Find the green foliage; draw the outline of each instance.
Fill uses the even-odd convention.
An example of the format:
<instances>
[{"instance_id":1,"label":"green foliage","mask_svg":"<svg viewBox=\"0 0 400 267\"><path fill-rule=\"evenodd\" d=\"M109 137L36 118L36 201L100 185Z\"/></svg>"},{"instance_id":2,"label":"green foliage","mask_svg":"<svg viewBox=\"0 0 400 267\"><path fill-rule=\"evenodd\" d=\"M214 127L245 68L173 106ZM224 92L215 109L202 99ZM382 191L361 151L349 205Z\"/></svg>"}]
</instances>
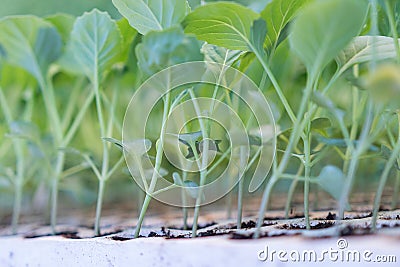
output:
<instances>
[{"instance_id":1,"label":"green foliage","mask_svg":"<svg viewBox=\"0 0 400 267\"><path fill-rule=\"evenodd\" d=\"M94 10L89 13L86 13L82 16L78 18L74 24L71 34L71 38L68 44L69 59L74 61L74 65L86 75L93 83L97 83L103 79L106 71L110 70L111 66L117 62L121 48L122 37L116 22L112 20L108 14L97 10Z\"/></svg>"},{"instance_id":2,"label":"green foliage","mask_svg":"<svg viewBox=\"0 0 400 267\"><path fill-rule=\"evenodd\" d=\"M269 3L261 13L261 17L267 22L267 35L265 41L265 45L267 48L276 49L280 43L287 35L287 28L289 24L296 15L299 10L310 1L308 0L274 0Z\"/></svg>"},{"instance_id":3,"label":"green foliage","mask_svg":"<svg viewBox=\"0 0 400 267\"><path fill-rule=\"evenodd\" d=\"M360 64L374 60L380 61L390 59L395 59L397 55L395 47L393 38L382 36L358 36L344 49L337 55L336 60L340 70L340 73L342 73L348 69L356 64Z\"/></svg>"},{"instance_id":4,"label":"green foliage","mask_svg":"<svg viewBox=\"0 0 400 267\"><path fill-rule=\"evenodd\" d=\"M252 39L251 27L254 23L252 22L260 16L253 11L240 5L232 3L214 3L199 7L187 16L183 22L183 25L186 33L192 33L196 35L198 39L203 40L209 43L224 47L233 50L252 51L250 39Z\"/></svg>"},{"instance_id":5,"label":"green foliage","mask_svg":"<svg viewBox=\"0 0 400 267\"><path fill-rule=\"evenodd\" d=\"M138 59L138 64L139 68L146 78L166 68L167 67L181 63L192 61L200 61L204 59L200 51L200 44L194 37L186 36L181 28L172 28L162 31L155 31L150 33L143 37L143 42L136 47L136 55Z\"/></svg>"},{"instance_id":6,"label":"green foliage","mask_svg":"<svg viewBox=\"0 0 400 267\"><path fill-rule=\"evenodd\" d=\"M4 51L4 57L7 62L13 65L23 68L31 74L38 80L43 80L43 77L46 76L50 64L56 60L61 55L61 38L54 26L40 18L29 16L24 16L20 17L13 17L2 19L0 22L0 44Z\"/></svg>"},{"instance_id":7,"label":"green foliage","mask_svg":"<svg viewBox=\"0 0 400 267\"><path fill-rule=\"evenodd\" d=\"M317 179L317 182L319 186L327 192L334 198L337 200L340 200L345 182L346 177L345 176L342 171L342 170L335 166L328 165L328 166L323 167ZM346 205L348 209L350 208L348 202Z\"/></svg>"},{"instance_id":8,"label":"green foliage","mask_svg":"<svg viewBox=\"0 0 400 267\"><path fill-rule=\"evenodd\" d=\"M120 13L129 21L130 25L140 33L144 35L153 30L164 30L174 26L177 26L189 12L190 8L186 0L113 0L114 4Z\"/></svg>"},{"instance_id":9,"label":"green foliage","mask_svg":"<svg viewBox=\"0 0 400 267\"><path fill-rule=\"evenodd\" d=\"M342 49L346 47L352 39L359 34L364 23L368 8L368 1L360 0L328 0L324 1L318 1L309 5L301 12L291 28L290 39L292 50L299 56L306 66L311 75L316 75L322 71L330 61L334 59Z\"/></svg>"}]
</instances>

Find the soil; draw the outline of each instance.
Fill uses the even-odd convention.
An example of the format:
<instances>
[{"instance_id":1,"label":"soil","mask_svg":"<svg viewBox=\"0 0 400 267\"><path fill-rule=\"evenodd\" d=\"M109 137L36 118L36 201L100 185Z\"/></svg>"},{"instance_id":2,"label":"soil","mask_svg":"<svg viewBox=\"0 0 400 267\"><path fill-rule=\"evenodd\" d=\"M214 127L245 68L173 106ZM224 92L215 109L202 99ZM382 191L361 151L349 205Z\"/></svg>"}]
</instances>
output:
<instances>
[{"instance_id":1,"label":"soil","mask_svg":"<svg viewBox=\"0 0 400 267\"><path fill-rule=\"evenodd\" d=\"M287 219L283 211L284 198L275 198L266 215L261 230L261 238L257 240L253 239L257 218L257 207L260 201L248 199L240 229L237 229L235 213L231 214L233 218L227 218L226 208L220 203L216 206L205 206L199 219L198 239L191 239L191 230L183 230L181 210L161 205L152 205L138 239L133 239L136 222L134 211L122 206L105 208L102 219L102 234L99 238L94 236L92 223L93 217L89 211L70 211L62 213L65 217L60 218L56 236L50 236L51 228L43 222L43 217L23 217L18 236L10 236L11 229L4 221L0 231L0 266L131 266L132 262L139 262L142 266L283 266L281 262L265 262L257 260L257 253L267 245L276 250L311 249L324 250L322 249L337 248L341 236L350 244L351 249L368 250L381 255L395 255L399 262L400 254L398 248L400 237L400 209L388 211L386 205L381 208L377 225L378 230L372 234L370 227L372 215L370 205L362 201L352 207L354 211L345 213L345 220L337 221L335 203L323 198L319 204L325 208L311 211L311 231L306 230L300 196ZM353 262L340 264L344 266L355 266ZM387 266L373 263L367 266ZM190 215L187 222L192 222ZM388 266L399 266L393 263Z\"/></svg>"}]
</instances>

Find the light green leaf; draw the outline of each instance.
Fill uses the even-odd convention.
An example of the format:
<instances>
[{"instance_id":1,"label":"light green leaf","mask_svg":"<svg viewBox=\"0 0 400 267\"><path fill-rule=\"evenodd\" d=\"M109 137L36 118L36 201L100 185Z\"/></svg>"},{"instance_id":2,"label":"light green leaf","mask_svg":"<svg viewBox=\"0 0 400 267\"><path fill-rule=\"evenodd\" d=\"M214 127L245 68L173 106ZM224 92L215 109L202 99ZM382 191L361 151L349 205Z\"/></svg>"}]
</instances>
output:
<instances>
[{"instance_id":1,"label":"light green leaf","mask_svg":"<svg viewBox=\"0 0 400 267\"><path fill-rule=\"evenodd\" d=\"M52 15L45 18L45 20L49 22L56 27L56 28L60 34L63 42L65 43L69 40L71 31L72 31L73 26L75 19L75 17L71 15L67 14L60 13L58 14Z\"/></svg>"},{"instance_id":2,"label":"light green leaf","mask_svg":"<svg viewBox=\"0 0 400 267\"><path fill-rule=\"evenodd\" d=\"M174 183L175 184L179 186L183 186L183 182L180 175L178 174L180 173L174 172L172 175Z\"/></svg>"},{"instance_id":3,"label":"light green leaf","mask_svg":"<svg viewBox=\"0 0 400 267\"><path fill-rule=\"evenodd\" d=\"M308 0L274 0L269 3L261 13L261 17L267 22L267 35L265 41L265 47L275 49L283 38L285 34L285 30L287 26L296 15L299 10L306 4L310 1Z\"/></svg>"},{"instance_id":4,"label":"light green leaf","mask_svg":"<svg viewBox=\"0 0 400 267\"><path fill-rule=\"evenodd\" d=\"M394 39L390 37L382 36L358 36L344 49L342 50L336 58L336 61L340 69L339 73L342 73L354 65L363 63L368 62L374 59L378 60L395 59L396 57L396 49L394 43Z\"/></svg>"},{"instance_id":5,"label":"light green leaf","mask_svg":"<svg viewBox=\"0 0 400 267\"><path fill-rule=\"evenodd\" d=\"M353 38L359 34L364 23L368 8L368 2L364 0L327 0L323 1L318 1L307 6L300 12L291 29L290 40L291 46L294 51L305 64L311 77L316 75L347 46Z\"/></svg>"},{"instance_id":6,"label":"light green leaf","mask_svg":"<svg viewBox=\"0 0 400 267\"><path fill-rule=\"evenodd\" d=\"M138 158L142 157L144 155L151 149L152 143L150 140L146 139L139 139L134 141L126 142L122 143L122 147L124 148L127 153L134 154Z\"/></svg>"},{"instance_id":7,"label":"light green leaf","mask_svg":"<svg viewBox=\"0 0 400 267\"><path fill-rule=\"evenodd\" d=\"M228 66L230 66L239 59L239 58L244 52L236 50L232 50L222 47L210 44L204 43L201 49L201 53L204 54L204 60L207 62L216 63Z\"/></svg>"},{"instance_id":8,"label":"light green leaf","mask_svg":"<svg viewBox=\"0 0 400 267\"><path fill-rule=\"evenodd\" d=\"M139 68L146 78L170 66L189 61L199 61L203 60L203 56L200 52L200 44L194 37L186 36L181 28L176 27L162 31L157 31L151 32L144 36L142 43L136 47L136 55L138 59L138 64Z\"/></svg>"},{"instance_id":9,"label":"light green leaf","mask_svg":"<svg viewBox=\"0 0 400 267\"><path fill-rule=\"evenodd\" d=\"M88 13L86 11L82 16L77 18L73 28L67 54L72 53L73 58L75 65L79 65L85 75L93 82L99 82L103 77L105 72L109 70L113 64L117 62L121 48L121 35L118 27L115 21L111 19L107 13L95 9Z\"/></svg>"},{"instance_id":10,"label":"light green leaf","mask_svg":"<svg viewBox=\"0 0 400 267\"><path fill-rule=\"evenodd\" d=\"M140 33L144 35L153 30L164 30L179 24L190 11L190 8L186 0L112 0L114 5L122 15L129 21L130 25Z\"/></svg>"},{"instance_id":11,"label":"light green leaf","mask_svg":"<svg viewBox=\"0 0 400 267\"><path fill-rule=\"evenodd\" d=\"M199 7L187 16L183 22L183 25L186 33L192 33L196 35L198 39L206 41L211 44L221 46L232 50L253 51L253 46L250 41L251 39L251 29L254 20L258 19L259 15L250 9L234 3L218 2Z\"/></svg>"},{"instance_id":12,"label":"light green leaf","mask_svg":"<svg viewBox=\"0 0 400 267\"><path fill-rule=\"evenodd\" d=\"M22 121L14 121L9 124L10 131L10 136L13 137L27 139L32 141L37 142L40 140L40 133L38 127L34 124L30 122Z\"/></svg>"},{"instance_id":13,"label":"light green leaf","mask_svg":"<svg viewBox=\"0 0 400 267\"><path fill-rule=\"evenodd\" d=\"M10 17L0 20L0 45L3 51L5 60L12 65L20 67L24 69L34 76L38 80L43 80L43 78L46 74L50 64L54 62L59 56L61 52L61 38L56 29L49 23L37 17L31 16L17 16L15 17Z\"/></svg>"},{"instance_id":14,"label":"light green leaf","mask_svg":"<svg viewBox=\"0 0 400 267\"><path fill-rule=\"evenodd\" d=\"M138 34L136 30L130 26L128 21L124 18L123 18L119 20L118 19L117 24L122 36L122 49L120 53L120 61L125 62L128 58L129 52L131 51L131 47L134 40L137 35Z\"/></svg>"},{"instance_id":15,"label":"light green leaf","mask_svg":"<svg viewBox=\"0 0 400 267\"><path fill-rule=\"evenodd\" d=\"M321 188L332 196L335 200L340 200L346 178L342 171L338 168L335 166L329 165L324 167L321 171L320 175L318 176L317 181ZM346 206L349 208L349 204L347 202Z\"/></svg>"},{"instance_id":16,"label":"light green leaf","mask_svg":"<svg viewBox=\"0 0 400 267\"><path fill-rule=\"evenodd\" d=\"M122 151L123 151L123 146L122 141L118 140L114 138L101 138L105 141L115 145L116 147Z\"/></svg>"}]
</instances>

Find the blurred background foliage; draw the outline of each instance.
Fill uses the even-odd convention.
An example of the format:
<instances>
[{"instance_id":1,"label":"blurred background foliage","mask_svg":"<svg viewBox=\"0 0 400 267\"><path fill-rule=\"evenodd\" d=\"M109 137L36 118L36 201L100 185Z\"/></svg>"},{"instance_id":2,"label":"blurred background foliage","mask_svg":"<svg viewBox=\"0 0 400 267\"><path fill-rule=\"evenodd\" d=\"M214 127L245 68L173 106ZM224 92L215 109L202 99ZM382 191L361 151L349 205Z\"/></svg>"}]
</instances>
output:
<instances>
[{"instance_id":1,"label":"blurred background foliage","mask_svg":"<svg viewBox=\"0 0 400 267\"><path fill-rule=\"evenodd\" d=\"M33 1L19 0L1 0L0 3L0 17L11 15L19 15L30 14L40 16L44 16L51 15L55 13L65 13L77 16L82 14L85 11L89 11L94 8L96 8L100 10L109 12L111 16L115 18L119 18L120 16L118 12L115 8L110 0L70 0L66 1L48 0L37 0Z\"/></svg>"}]
</instances>

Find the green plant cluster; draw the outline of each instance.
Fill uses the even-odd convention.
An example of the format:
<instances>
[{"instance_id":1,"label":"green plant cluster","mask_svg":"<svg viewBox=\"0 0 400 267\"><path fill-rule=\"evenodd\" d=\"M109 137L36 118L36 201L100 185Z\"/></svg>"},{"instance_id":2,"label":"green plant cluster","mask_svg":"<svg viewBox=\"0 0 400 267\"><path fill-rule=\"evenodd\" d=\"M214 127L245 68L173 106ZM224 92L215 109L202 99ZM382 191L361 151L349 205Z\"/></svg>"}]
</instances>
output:
<instances>
[{"instance_id":1,"label":"green plant cluster","mask_svg":"<svg viewBox=\"0 0 400 267\"><path fill-rule=\"evenodd\" d=\"M94 175L98 180L95 233L100 234L100 220L105 187L124 165L121 138L123 116L129 100L136 88L155 73L179 63L204 60L233 67L246 74L255 82L271 104L278 130L275 160L266 182L261 200L255 237L257 237L274 188L282 180L290 180L286 208L288 217L293 195L299 184L303 186L305 219L309 230L309 189L321 188L338 201L338 219L343 219L345 210L351 209L351 195L355 183L369 183L365 176L378 176L378 186L374 193L373 224L374 230L382 195L390 177L394 177L392 208L396 208L399 188L400 117L399 113L400 87L400 52L398 34L400 26L400 3L392 0L283 0L260 1L112 0L123 19L113 20L108 13L95 9L76 18L70 15L58 14L42 18L31 15L6 17L0 20L0 180L0 192L12 192L14 196L12 223L15 233L24 200L34 199L48 188L52 230L56 231L59 192L67 177ZM211 170L198 172L197 178L187 179L187 172L180 173L165 162L162 145L166 118L174 106L181 102L203 94L227 102L231 101L230 95L209 87L182 89L180 94L165 96L149 126L152 137L140 157L147 153L154 155L146 158L154 163L157 173L162 173L177 185L187 187L188 195L199 203L202 196L198 186L208 182ZM212 151L207 141L202 149L198 147L200 139L209 137L209 126L199 116L198 122L180 139L194 158L199 158L199 152ZM147 175L145 167L139 164L137 172L145 180L150 177L136 230L137 237L150 202L155 193L156 171ZM240 228L244 184L238 183L238 228ZM196 236L200 205L195 205L192 235ZM219 153L217 165L225 160L227 147L213 147ZM187 227L187 209L183 208L185 223ZM243 168L251 172L252 161ZM260 156L254 150L252 160Z\"/></svg>"}]
</instances>

